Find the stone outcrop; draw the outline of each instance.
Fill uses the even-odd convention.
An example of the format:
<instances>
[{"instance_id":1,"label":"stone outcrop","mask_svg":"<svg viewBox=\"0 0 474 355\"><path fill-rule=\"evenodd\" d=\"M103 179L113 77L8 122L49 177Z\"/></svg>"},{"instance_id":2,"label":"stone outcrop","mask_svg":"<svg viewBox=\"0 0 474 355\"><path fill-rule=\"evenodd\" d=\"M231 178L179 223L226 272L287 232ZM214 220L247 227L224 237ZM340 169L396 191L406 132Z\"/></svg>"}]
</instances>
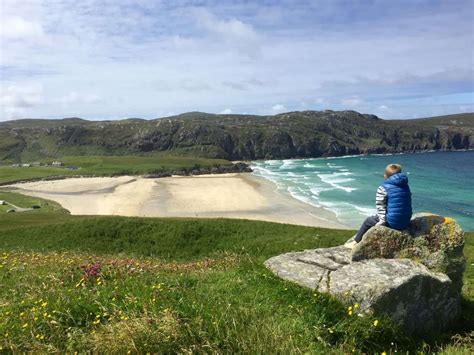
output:
<instances>
[{"instance_id":1,"label":"stone outcrop","mask_svg":"<svg viewBox=\"0 0 474 355\"><path fill-rule=\"evenodd\" d=\"M359 304L358 312L362 314L375 314L386 313L409 333L425 333L449 327L460 315L460 295L465 261L462 253L464 240L463 232L453 220L438 216L425 214L416 216L412 221L410 230L401 232L382 226L375 227L368 231L361 242L352 251L343 246L289 253L274 257L266 261L265 265L281 278L298 283L302 286L333 295L345 304Z\"/></svg>"}]
</instances>

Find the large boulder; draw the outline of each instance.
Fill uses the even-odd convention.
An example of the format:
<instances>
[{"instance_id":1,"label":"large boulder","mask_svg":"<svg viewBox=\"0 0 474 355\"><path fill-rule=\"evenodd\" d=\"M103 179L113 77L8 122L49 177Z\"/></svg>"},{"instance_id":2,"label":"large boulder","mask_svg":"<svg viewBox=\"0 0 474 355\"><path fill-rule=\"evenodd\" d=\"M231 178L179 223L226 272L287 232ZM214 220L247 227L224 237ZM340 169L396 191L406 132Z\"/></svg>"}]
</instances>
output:
<instances>
[{"instance_id":1,"label":"large boulder","mask_svg":"<svg viewBox=\"0 0 474 355\"><path fill-rule=\"evenodd\" d=\"M288 253L273 257L266 261L265 265L280 277L317 291L331 294L346 304L359 304L358 311L362 314L387 314L409 333L424 333L449 327L460 315L460 295L465 261L462 253L464 238L462 230L453 220L433 215L417 215L412 221L410 230L399 232L386 227L378 226L368 231L361 242L352 251L342 246Z\"/></svg>"},{"instance_id":2,"label":"large boulder","mask_svg":"<svg viewBox=\"0 0 474 355\"><path fill-rule=\"evenodd\" d=\"M463 255L464 239L464 234L461 228L453 219L426 213L415 215L411 222L409 229L405 231L398 231L382 226L377 226L370 229L352 251L352 261L358 261L379 258L393 258L397 259L408 258L420 262L434 272L440 272L448 275L459 293L462 287L462 277L465 267L465 260Z\"/></svg>"}]
</instances>

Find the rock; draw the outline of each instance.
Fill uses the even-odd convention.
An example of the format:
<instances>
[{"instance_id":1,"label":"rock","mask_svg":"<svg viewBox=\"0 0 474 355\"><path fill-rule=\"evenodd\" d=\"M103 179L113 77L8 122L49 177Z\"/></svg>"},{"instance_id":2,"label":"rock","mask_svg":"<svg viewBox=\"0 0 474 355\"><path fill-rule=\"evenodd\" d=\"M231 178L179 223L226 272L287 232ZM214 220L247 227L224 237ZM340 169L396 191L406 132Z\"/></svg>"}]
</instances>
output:
<instances>
[{"instance_id":1,"label":"rock","mask_svg":"<svg viewBox=\"0 0 474 355\"><path fill-rule=\"evenodd\" d=\"M432 214L422 213L414 216L407 231L398 231L382 226L373 227L365 234L361 242L353 249L352 260L357 261L379 258L407 258L418 261L433 271L447 274L453 282L453 286L460 292L462 287L462 277L465 267L465 260L463 255L464 239L464 233L458 224L452 219Z\"/></svg>"},{"instance_id":2,"label":"rock","mask_svg":"<svg viewBox=\"0 0 474 355\"><path fill-rule=\"evenodd\" d=\"M453 220L438 216L425 214L415 216L408 231L397 231L379 225L368 231L361 242L352 251L342 246L288 253L273 257L265 262L266 267L283 279L295 282L304 287L333 295L345 304L359 304L358 311L362 314L387 314L410 334L420 334L445 329L455 322L460 313L460 295L465 261L462 253L464 238L462 230Z\"/></svg>"}]
</instances>

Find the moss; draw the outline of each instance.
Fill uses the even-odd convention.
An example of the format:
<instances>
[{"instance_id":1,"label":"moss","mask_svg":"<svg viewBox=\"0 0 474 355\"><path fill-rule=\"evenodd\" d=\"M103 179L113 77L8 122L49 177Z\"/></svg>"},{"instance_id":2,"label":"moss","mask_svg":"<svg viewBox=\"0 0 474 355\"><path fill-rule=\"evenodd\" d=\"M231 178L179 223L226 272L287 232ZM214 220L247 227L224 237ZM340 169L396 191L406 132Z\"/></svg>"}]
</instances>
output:
<instances>
[{"instance_id":1,"label":"moss","mask_svg":"<svg viewBox=\"0 0 474 355\"><path fill-rule=\"evenodd\" d=\"M386 227L381 226L373 228L365 235L362 241L353 251L352 260L357 261L378 258L407 258L421 263L433 271L443 273L449 276L453 282L453 288L459 290L462 286L462 277L465 267L465 259L463 255L464 241L464 234L461 228L454 220L430 214L424 214L413 220L410 229L410 233L396 231Z\"/></svg>"}]
</instances>

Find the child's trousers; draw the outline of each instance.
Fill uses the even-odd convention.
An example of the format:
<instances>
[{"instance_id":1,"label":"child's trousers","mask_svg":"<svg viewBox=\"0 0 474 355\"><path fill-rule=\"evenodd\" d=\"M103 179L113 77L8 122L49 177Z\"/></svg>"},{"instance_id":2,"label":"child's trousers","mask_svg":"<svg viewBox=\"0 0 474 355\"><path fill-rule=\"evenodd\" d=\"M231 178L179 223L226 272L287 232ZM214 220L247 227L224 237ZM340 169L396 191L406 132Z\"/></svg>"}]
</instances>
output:
<instances>
[{"instance_id":1,"label":"child's trousers","mask_svg":"<svg viewBox=\"0 0 474 355\"><path fill-rule=\"evenodd\" d=\"M363 235L372 227L376 225L379 221L379 218L376 214L375 216L371 216L366 219L362 224L354 240L358 243L362 240Z\"/></svg>"}]
</instances>

